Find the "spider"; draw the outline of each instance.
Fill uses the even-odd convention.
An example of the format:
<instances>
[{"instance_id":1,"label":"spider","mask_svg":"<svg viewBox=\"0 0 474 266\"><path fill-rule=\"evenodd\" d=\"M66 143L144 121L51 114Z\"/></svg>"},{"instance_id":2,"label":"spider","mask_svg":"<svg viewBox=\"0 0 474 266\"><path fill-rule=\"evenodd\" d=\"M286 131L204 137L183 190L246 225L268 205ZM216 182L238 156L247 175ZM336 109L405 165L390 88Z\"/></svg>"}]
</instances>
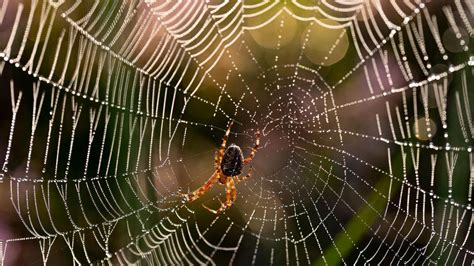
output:
<instances>
[{"instance_id":1,"label":"spider","mask_svg":"<svg viewBox=\"0 0 474 266\"><path fill-rule=\"evenodd\" d=\"M236 199L237 194L235 184L241 181L243 181L250 177L252 173L252 168L250 168L246 176L242 178L238 177L242 172L243 165L249 164L253 159L259 147L260 141L260 131L257 129L256 136L256 140L255 145L252 149L250 155L246 158L244 158L241 148L235 144L231 144L226 148L227 141L233 122L231 122L225 133L220 149L215 153L214 160L214 166L215 170L207 182L197 189L187 194L183 194L187 202L191 202L199 198L207 192L214 184L218 182L226 185L226 200L224 204L219 198L221 205L220 209L214 210L208 207L203 204L202 206L211 212L218 215L232 206Z\"/></svg>"}]
</instances>

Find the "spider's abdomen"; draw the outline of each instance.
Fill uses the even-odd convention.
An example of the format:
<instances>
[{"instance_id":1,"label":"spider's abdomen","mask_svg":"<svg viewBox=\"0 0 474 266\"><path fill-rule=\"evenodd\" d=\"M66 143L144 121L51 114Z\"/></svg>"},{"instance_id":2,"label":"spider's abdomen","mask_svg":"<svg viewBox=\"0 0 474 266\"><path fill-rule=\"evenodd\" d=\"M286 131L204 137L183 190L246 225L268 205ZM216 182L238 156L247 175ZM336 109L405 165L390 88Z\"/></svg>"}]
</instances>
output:
<instances>
[{"instance_id":1,"label":"spider's abdomen","mask_svg":"<svg viewBox=\"0 0 474 266\"><path fill-rule=\"evenodd\" d=\"M241 174L243 166L243 155L241 150L240 147L234 144L232 144L225 150L221 163L221 169L224 175L229 176L236 176L240 174Z\"/></svg>"}]
</instances>

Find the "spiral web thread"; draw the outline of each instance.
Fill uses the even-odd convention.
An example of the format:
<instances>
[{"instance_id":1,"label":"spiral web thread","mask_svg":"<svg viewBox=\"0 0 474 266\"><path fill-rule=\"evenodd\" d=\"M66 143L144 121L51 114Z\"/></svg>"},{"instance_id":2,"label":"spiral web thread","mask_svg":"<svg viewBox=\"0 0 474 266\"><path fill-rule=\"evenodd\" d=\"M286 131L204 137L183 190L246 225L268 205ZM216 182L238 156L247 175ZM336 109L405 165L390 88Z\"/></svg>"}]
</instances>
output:
<instances>
[{"instance_id":1,"label":"spiral web thread","mask_svg":"<svg viewBox=\"0 0 474 266\"><path fill-rule=\"evenodd\" d=\"M473 142L474 136L472 79L474 60L472 48L474 4L470 1L335 1L181 1L4 1L0 8L0 37L2 118L0 155L3 204L12 211L8 219L21 225L20 233L1 233L1 263L7 263L18 247L31 247L31 256L45 263L63 257L75 263L143 263L176 264L226 263L329 264L336 262L473 264L472 193L474 174ZM249 152L257 128L262 131L262 145L253 161L254 176L237 185L237 202L219 217L203 209L201 203L214 206L225 196L224 188L217 186L195 203L185 203L178 192L197 189L212 173L213 154L230 120L236 120L230 138ZM297 31L298 45L288 49L283 42L289 22L334 30L339 34L319 64L307 59L310 31ZM251 34L276 23L275 40L269 50L256 44ZM346 37L350 53L334 69L327 61L341 46ZM212 140L203 141L203 136L212 136ZM454 41L455 50L446 41Z\"/></svg>"}]
</instances>

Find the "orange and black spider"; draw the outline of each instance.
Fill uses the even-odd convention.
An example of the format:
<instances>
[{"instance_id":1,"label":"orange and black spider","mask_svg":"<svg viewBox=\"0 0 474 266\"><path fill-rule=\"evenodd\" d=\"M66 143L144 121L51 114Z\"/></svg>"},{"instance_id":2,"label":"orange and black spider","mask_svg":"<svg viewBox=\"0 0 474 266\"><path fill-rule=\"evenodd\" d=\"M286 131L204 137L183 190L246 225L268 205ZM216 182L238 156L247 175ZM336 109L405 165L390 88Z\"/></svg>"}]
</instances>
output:
<instances>
[{"instance_id":1,"label":"orange and black spider","mask_svg":"<svg viewBox=\"0 0 474 266\"><path fill-rule=\"evenodd\" d=\"M222 184L226 184L226 199L225 203L221 202L221 206L218 210L214 210L204 205L201 205L208 210L216 214L219 214L231 206L236 199L236 191L235 184L246 179L252 175L252 167L244 178L238 178L242 171L243 166L251 162L255 155L260 143L260 131L257 131L255 145L247 158L244 158L241 148L235 144L231 144L226 148L227 141L233 121L231 122L225 133L220 149L215 153L214 164L215 170L207 182L199 188L194 191L184 195L187 201L191 202L199 198L205 193L218 181Z\"/></svg>"}]
</instances>

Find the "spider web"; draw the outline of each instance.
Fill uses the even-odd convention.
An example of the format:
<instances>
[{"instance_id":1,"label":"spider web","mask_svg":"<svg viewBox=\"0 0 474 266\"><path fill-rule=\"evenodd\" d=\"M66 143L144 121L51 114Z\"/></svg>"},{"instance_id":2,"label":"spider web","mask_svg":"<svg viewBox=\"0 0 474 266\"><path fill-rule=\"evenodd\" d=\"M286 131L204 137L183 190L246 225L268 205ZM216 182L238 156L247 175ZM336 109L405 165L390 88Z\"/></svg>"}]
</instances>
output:
<instances>
[{"instance_id":1,"label":"spider web","mask_svg":"<svg viewBox=\"0 0 474 266\"><path fill-rule=\"evenodd\" d=\"M474 6L472 1L379 1L191 1L21 1L4 0L0 6L1 108L0 146L1 180L0 257L3 264L40 262L178 264L295 264L414 263L473 264L472 201L474 172L473 143L474 135L472 82L474 59L472 48ZM216 208L226 195L223 186L215 186L196 202L186 204L178 192L198 189L212 174L214 153L231 119L235 121L230 138L248 154L260 129L262 145L252 163L253 177L237 184L237 201L219 217L203 209L202 204Z\"/></svg>"}]
</instances>

